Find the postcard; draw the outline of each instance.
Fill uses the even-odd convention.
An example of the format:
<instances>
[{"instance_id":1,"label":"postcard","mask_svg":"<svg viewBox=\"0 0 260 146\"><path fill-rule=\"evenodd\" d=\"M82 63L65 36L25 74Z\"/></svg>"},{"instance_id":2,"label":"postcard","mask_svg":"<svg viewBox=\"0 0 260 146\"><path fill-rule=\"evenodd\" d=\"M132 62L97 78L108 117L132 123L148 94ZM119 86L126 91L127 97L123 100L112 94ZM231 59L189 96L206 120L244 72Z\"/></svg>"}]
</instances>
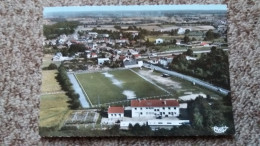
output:
<instances>
[{"instance_id":1,"label":"postcard","mask_svg":"<svg viewBox=\"0 0 260 146\"><path fill-rule=\"evenodd\" d=\"M39 131L41 136L46 137L101 137L124 136L221 136L234 134L234 126L231 100L228 55L227 25L227 5L129 5L127 6L80 6L58 7L45 7L43 13L44 18L43 31L44 36L43 49L44 54L42 66L42 83L40 101L40 108Z\"/></svg>"}]
</instances>

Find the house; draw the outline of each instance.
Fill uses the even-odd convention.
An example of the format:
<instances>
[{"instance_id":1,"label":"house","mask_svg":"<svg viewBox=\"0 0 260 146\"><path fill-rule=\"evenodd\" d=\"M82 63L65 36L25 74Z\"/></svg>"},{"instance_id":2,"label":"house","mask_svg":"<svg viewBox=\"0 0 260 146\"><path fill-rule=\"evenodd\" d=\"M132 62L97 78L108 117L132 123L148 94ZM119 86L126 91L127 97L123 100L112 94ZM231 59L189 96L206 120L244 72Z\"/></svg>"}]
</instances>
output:
<instances>
[{"instance_id":1,"label":"house","mask_svg":"<svg viewBox=\"0 0 260 146\"><path fill-rule=\"evenodd\" d=\"M198 60L194 57L186 56L186 60L194 60L192 61Z\"/></svg>"},{"instance_id":2,"label":"house","mask_svg":"<svg viewBox=\"0 0 260 146\"><path fill-rule=\"evenodd\" d=\"M158 64L159 63L159 59L155 58L156 59L152 59L148 61L149 63L154 64Z\"/></svg>"},{"instance_id":3,"label":"house","mask_svg":"<svg viewBox=\"0 0 260 146\"><path fill-rule=\"evenodd\" d=\"M138 68L139 66L139 68L143 66L143 61L138 61L134 59L130 60L131 59L125 59L125 61L123 63L125 68Z\"/></svg>"},{"instance_id":4,"label":"house","mask_svg":"<svg viewBox=\"0 0 260 146\"><path fill-rule=\"evenodd\" d=\"M129 30L127 31L123 31L126 33L130 33L133 37L134 39L134 37L139 35L139 31Z\"/></svg>"},{"instance_id":5,"label":"house","mask_svg":"<svg viewBox=\"0 0 260 146\"><path fill-rule=\"evenodd\" d=\"M97 58L97 54L93 52L91 54L91 58Z\"/></svg>"},{"instance_id":6,"label":"house","mask_svg":"<svg viewBox=\"0 0 260 146\"><path fill-rule=\"evenodd\" d=\"M93 38L97 38L98 34L97 32L88 32L88 35Z\"/></svg>"},{"instance_id":7,"label":"house","mask_svg":"<svg viewBox=\"0 0 260 146\"><path fill-rule=\"evenodd\" d=\"M103 62L110 62L109 58L98 58L98 65L101 65L105 63Z\"/></svg>"},{"instance_id":8,"label":"house","mask_svg":"<svg viewBox=\"0 0 260 146\"><path fill-rule=\"evenodd\" d=\"M186 29L187 30L190 30L191 32L191 29L183 28L179 28L177 33L180 34L185 34Z\"/></svg>"},{"instance_id":9,"label":"house","mask_svg":"<svg viewBox=\"0 0 260 146\"><path fill-rule=\"evenodd\" d=\"M208 47L210 45L206 42L201 42L200 45L203 46Z\"/></svg>"},{"instance_id":10,"label":"house","mask_svg":"<svg viewBox=\"0 0 260 146\"><path fill-rule=\"evenodd\" d=\"M140 54L137 54L133 55L133 58L136 59L140 59L141 57L141 55Z\"/></svg>"},{"instance_id":11,"label":"house","mask_svg":"<svg viewBox=\"0 0 260 146\"><path fill-rule=\"evenodd\" d=\"M162 57L160 58L158 63L164 66L165 67L169 65L167 64L170 64L173 60L174 56L170 55L172 56L168 56Z\"/></svg>"},{"instance_id":12,"label":"house","mask_svg":"<svg viewBox=\"0 0 260 146\"><path fill-rule=\"evenodd\" d=\"M128 39L117 39L116 38L115 43L120 45L127 44L129 43Z\"/></svg>"},{"instance_id":13,"label":"house","mask_svg":"<svg viewBox=\"0 0 260 146\"><path fill-rule=\"evenodd\" d=\"M124 107L112 107L112 106L108 108L108 117L109 119L114 118L123 118L124 116Z\"/></svg>"},{"instance_id":14,"label":"house","mask_svg":"<svg viewBox=\"0 0 260 146\"><path fill-rule=\"evenodd\" d=\"M167 58L160 58L159 60L159 64L163 65L164 67L168 65L168 63Z\"/></svg>"},{"instance_id":15,"label":"house","mask_svg":"<svg viewBox=\"0 0 260 146\"><path fill-rule=\"evenodd\" d=\"M180 112L179 111L179 104L178 100L170 100L158 99L154 99L152 100L132 100L131 103L132 118L135 117L175 117L179 116Z\"/></svg>"},{"instance_id":16,"label":"house","mask_svg":"<svg viewBox=\"0 0 260 146\"><path fill-rule=\"evenodd\" d=\"M56 53L56 55L51 59L54 61L58 61L71 60L74 58L70 57L63 56L61 52L60 52Z\"/></svg>"},{"instance_id":17,"label":"house","mask_svg":"<svg viewBox=\"0 0 260 146\"><path fill-rule=\"evenodd\" d=\"M155 40L155 44L159 44L163 43L163 39L159 38Z\"/></svg>"}]
</instances>

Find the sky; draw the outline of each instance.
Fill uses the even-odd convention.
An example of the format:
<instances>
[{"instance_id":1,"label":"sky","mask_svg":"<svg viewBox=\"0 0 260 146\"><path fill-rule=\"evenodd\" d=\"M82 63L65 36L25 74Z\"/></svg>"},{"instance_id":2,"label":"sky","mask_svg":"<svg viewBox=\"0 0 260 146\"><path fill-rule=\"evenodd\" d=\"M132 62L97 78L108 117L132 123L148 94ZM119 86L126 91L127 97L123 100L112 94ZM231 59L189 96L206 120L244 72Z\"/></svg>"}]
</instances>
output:
<instances>
[{"instance_id":1,"label":"sky","mask_svg":"<svg viewBox=\"0 0 260 146\"><path fill-rule=\"evenodd\" d=\"M144 11L148 11L157 10L157 11L164 10L227 10L227 6L225 5L136 5L128 6L130 5L126 6L77 6L59 7L45 7L43 11L43 14L46 15L46 13L59 12L72 12L79 11L77 12L92 11L140 11L140 10Z\"/></svg>"}]
</instances>

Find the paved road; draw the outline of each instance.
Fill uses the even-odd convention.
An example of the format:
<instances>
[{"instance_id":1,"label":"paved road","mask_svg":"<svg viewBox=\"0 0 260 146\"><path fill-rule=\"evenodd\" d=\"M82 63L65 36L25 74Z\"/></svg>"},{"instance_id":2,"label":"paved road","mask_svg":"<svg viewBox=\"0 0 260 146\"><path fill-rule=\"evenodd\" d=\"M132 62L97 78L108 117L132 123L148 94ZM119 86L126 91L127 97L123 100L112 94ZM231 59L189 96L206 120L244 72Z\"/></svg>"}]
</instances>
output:
<instances>
[{"instance_id":1,"label":"paved road","mask_svg":"<svg viewBox=\"0 0 260 146\"><path fill-rule=\"evenodd\" d=\"M79 100L80 102L82 107L85 108L89 108L90 106L89 102L87 101L85 96L81 88L74 75L75 74L70 74L69 72L68 76L70 80L71 84L72 82L73 88L74 89L76 93L78 93L80 97L79 96Z\"/></svg>"},{"instance_id":2,"label":"paved road","mask_svg":"<svg viewBox=\"0 0 260 146\"><path fill-rule=\"evenodd\" d=\"M149 57L151 58L154 58L166 56L170 56L174 53L182 53L187 51L186 49L183 49L179 50L167 51L155 53L157 55L155 56L150 55ZM207 53L208 53L212 50L208 49L210 50L203 50L193 51L194 54ZM142 57L140 58L148 58L148 55L146 54L142 54ZM227 48L223 48L224 51L228 51L228 50Z\"/></svg>"},{"instance_id":3,"label":"paved road","mask_svg":"<svg viewBox=\"0 0 260 146\"><path fill-rule=\"evenodd\" d=\"M144 63L143 65L144 67L154 69L160 72L168 74L173 76L178 77L191 82L194 84L197 84L214 91L217 91L225 95L227 95L230 91L213 85L196 78L189 76L179 73L178 73L174 71L170 71L157 66L151 65L153 64Z\"/></svg>"}]
</instances>

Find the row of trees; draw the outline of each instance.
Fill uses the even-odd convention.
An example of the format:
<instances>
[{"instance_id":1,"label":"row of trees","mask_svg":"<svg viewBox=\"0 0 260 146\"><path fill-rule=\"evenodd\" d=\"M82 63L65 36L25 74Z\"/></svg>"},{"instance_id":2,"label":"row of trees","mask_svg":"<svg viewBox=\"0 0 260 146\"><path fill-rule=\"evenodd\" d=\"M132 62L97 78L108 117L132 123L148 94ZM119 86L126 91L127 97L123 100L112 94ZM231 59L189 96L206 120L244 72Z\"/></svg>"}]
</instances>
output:
<instances>
[{"instance_id":1,"label":"row of trees","mask_svg":"<svg viewBox=\"0 0 260 146\"><path fill-rule=\"evenodd\" d=\"M74 90L70 81L67 75L66 70L63 64L62 63L58 69L58 74L57 79L59 82L61 86L64 91L67 91L67 94L70 99L69 104L70 102L69 108L74 109L78 109L80 107L79 96Z\"/></svg>"},{"instance_id":2,"label":"row of trees","mask_svg":"<svg viewBox=\"0 0 260 146\"><path fill-rule=\"evenodd\" d=\"M74 33L74 31L79 24L79 22L75 21L65 21L63 22L59 22L55 24L51 25L44 25L43 28L43 32L44 36L48 39L53 39L59 36L59 35L66 34L66 35Z\"/></svg>"}]
</instances>

